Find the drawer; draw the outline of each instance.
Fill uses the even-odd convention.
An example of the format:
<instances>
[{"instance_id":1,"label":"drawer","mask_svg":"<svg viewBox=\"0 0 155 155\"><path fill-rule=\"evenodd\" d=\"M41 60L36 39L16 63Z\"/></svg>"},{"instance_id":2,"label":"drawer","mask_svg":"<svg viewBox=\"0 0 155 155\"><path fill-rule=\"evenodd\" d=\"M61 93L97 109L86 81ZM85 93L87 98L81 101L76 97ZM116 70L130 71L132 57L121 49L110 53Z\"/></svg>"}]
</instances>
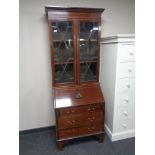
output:
<instances>
[{"instance_id":1,"label":"drawer","mask_svg":"<svg viewBox=\"0 0 155 155\"><path fill-rule=\"evenodd\" d=\"M86 114L88 115L80 115L82 114L72 116L60 117L59 116L57 123L58 121L58 128L60 129L64 129L76 127L85 126L96 124L103 124L103 112L98 112L92 115Z\"/></svg>"},{"instance_id":2,"label":"drawer","mask_svg":"<svg viewBox=\"0 0 155 155\"><path fill-rule=\"evenodd\" d=\"M59 139L68 138L76 137L80 136L89 135L97 133L99 133L103 132L103 125L101 126L97 126L93 125L95 126L89 126L77 128L75 128L64 130L60 130L58 131L59 137Z\"/></svg>"},{"instance_id":3,"label":"drawer","mask_svg":"<svg viewBox=\"0 0 155 155\"><path fill-rule=\"evenodd\" d=\"M118 52L119 50L118 55L118 61L121 62L131 61L135 61L135 51L134 46L135 48L134 44L119 44L118 49L119 47Z\"/></svg>"},{"instance_id":4,"label":"drawer","mask_svg":"<svg viewBox=\"0 0 155 155\"><path fill-rule=\"evenodd\" d=\"M56 109L59 111L60 117L63 116L71 116L80 114L84 113L85 114L93 114L97 112L102 111L104 107L103 108L103 104L91 104L93 105L81 106L72 108L68 108Z\"/></svg>"},{"instance_id":5,"label":"drawer","mask_svg":"<svg viewBox=\"0 0 155 155\"><path fill-rule=\"evenodd\" d=\"M135 87L135 83L134 85L135 81L135 79L133 78L125 78L123 79L118 79L117 82L117 92L121 93L128 92L133 92Z\"/></svg>"},{"instance_id":6,"label":"drawer","mask_svg":"<svg viewBox=\"0 0 155 155\"><path fill-rule=\"evenodd\" d=\"M135 63L133 62L125 62L123 63L119 63L118 68L118 72L117 70L118 74L118 78L133 77L135 76Z\"/></svg>"},{"instance_id":7,"label":"drawer","mask_svg":"<svg viewBox=\"0 0 155 155\"><path fill-rule=\"evenodd\" d=\"M116 107L123 106L133 105L134 107L135 101L135 93L133 92L129 93L118 93L116 97L116 104L115 105Z\"/></svg>"},{"instance_id":8,"label":"drawer","mask_svg":"<svg viewBox=\"0 0 155 155\"><path fill-rule=\"evenodd\" d=\"M127 106L123 107L120 107L115 109L115 119L120 121L121 120L126 119L132 117L136 118L135 117L135 107L133 106Z\"/></svg>"},{"instance_id":9,"label":"drawer","mask_svg":"<svg viewBox=\"0 0 155 155\"><path fill-rule=\"evenodd\" d=\"M135 118L133 117L128 118L123 120L116 120L115 123L114 128L114 132L124 132L130 130L134 130L135 128Z\"/></svg>"}]
</instances>

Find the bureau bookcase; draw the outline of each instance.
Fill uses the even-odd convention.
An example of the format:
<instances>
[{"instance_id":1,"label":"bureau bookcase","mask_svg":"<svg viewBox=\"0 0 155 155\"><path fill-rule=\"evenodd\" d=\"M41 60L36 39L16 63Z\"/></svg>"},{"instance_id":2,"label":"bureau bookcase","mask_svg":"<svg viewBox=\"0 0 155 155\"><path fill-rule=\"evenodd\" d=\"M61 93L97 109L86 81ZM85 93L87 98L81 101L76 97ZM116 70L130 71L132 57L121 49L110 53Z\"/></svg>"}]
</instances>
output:
<instances>
[{"instance_id":1,"label":"bureau bookcase","mask_svg":"<svg viewBox=\"0 0 155 155\"><path fill-rule=\"evenodd\" d=\"M81 137L90 136L94 136L98 137L100 142L103 142L104 132L104 100L102 92L100 87L99 80L99 71L100 49L100 42L101 20L101 14L105 9L96 8L72 8L47 6L45 7L46 15L48 20L48 24L50 40L51 59L52 77L52 83L54 91L54 106L56 121L56 141L58 149L63 149L64 145L72 139Z\"/></svg>"}]
</instances>

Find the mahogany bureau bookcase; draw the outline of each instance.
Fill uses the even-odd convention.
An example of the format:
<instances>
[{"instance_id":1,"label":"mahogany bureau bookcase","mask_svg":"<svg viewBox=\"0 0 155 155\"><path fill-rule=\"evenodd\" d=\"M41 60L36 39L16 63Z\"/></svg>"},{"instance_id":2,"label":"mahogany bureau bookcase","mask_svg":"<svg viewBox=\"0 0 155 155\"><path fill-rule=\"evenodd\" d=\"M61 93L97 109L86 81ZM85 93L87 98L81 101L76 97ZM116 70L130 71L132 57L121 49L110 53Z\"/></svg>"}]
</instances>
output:
<instances>
[{"instance_id":1,"label":"mahogany bureau bookcase","mask_svg":"<svg viewBox=\"0 0 155 155\"><path fill-rule=\"evenodd\" d=\"M100 50L100 43L101 21L101 13L105 10L98 8L79 8L71 7L73 8L47 6L45 7L46 15L48 20L48 24L50 40L51 59L52 77L52 83L54 91L54 105L56 121L56 141L58 149L63 149L64 145L72 139L87 136L94 136L98 137L100 142L102 142L104 137L104 98L100 87L99 80L99 72Z\"/></svg>"}]
</instances>

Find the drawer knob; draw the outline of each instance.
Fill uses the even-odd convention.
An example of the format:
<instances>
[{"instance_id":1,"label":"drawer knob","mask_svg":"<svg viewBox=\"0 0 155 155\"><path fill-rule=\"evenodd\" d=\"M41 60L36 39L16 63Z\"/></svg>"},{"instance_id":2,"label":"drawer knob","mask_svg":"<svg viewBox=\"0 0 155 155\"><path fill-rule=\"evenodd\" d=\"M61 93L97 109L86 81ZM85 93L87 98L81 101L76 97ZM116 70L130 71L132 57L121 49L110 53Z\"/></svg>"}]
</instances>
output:
<instances>
[{"instance_id":1,"label":"drawer knob","mask_svg":"<svg viewBox=\"0 0 155 155\"><path fill-rule=\"evenodd\" d=\"M125 85L129 88L130 88L130 84L128 83Z\"/></svg>"},{"instance_id":2,"label":"drawer knob","mask_svg":"<svg viewBox=\"0 0 155 155\"><path fill-rule=\"evenodd\" d=\"M125 130L127 127L127 125L126 124L122 124L122 126Z\"/></svg>"},{"instance_id":3,"label":"drawer knob","mask_svg":"<svg viewBox=\"0 0 155 155\"><path fill-rule=\"evenodd\" d=\"M132 56L133 54L132 50L131 52L128 53Z\"/></svg>"},{"instance_id":4,"label":"drawer knob","mask_svg":"<svg viewBox=\"0 0 155 155\"><path fill-rule=\"evenodd\" d=\"M127 69L129 70L127 71L132 72L132 69L130 68Z\"/></svg>"},{"instance_id":5,"label":"drawer knob","mask_svg":"<svg viewBox=\"0 0 155 155\"><path fill-rule=\"evenodd\" d=\"M130 99L126 98L123 100L128 103L130 101L128 100Z\"/></svg>"},{"instance_id":6,"label":"drawer knob","mask_svg":"<svg viewBox=\"0 0 155 155\"><path fill-rule=\"evenodd\" d=\"M123 115L127 117L128 115L129 114L125 111L122 113L125 114Z\"/></svg>"}]
</instances>

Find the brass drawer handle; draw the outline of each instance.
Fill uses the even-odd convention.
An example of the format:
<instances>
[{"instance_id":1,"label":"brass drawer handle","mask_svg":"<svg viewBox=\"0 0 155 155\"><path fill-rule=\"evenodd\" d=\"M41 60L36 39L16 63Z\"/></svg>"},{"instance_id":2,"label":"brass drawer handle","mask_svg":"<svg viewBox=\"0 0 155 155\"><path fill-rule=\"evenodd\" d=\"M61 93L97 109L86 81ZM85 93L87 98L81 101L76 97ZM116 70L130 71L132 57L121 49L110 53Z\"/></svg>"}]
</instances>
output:
<instances>
[{"instance_id":1,"label":"brass drawer handle","mask_svg":"<svg viewBox=\"0 0 155 155\"><path fill-rule=\"evenodd\" d=\"M69 124L74 125L75 124L75 120L71 120L73 121L68 121Z\"/></svg>"},{"instance_id":2,"label":"brass drawer handle","mask_svg":"<svg viewBox=\"0 0 155 155\"><path fill-rule=\"evenodd\" d=\"M88 131L94 131L95 127L88 127Z\"/></svg>"},{"instance_id":3,"label":"brass drawer handle","mask_svg":"<svg viewBox=\"0 0 155 155\"><path fill-rule=\"evenodd\" d=\"M95 117L91 117L93 118L88 118L89 121L93 122L95 119Z\"/></svg>"},{"instance_id":4,"label":"brass drawer handle","mask_svg":"<svg viewBox=\"0 0 155 155\"><path fill-rule=\"evenodd\" d=\"M75 133L75 129L70 129L72 130L68 130L69 135L70 134L74 134Z\"/></svg>"},{"instance_id":5,"label":"brass drawer handle","mask_svg":"<svg viewBox=\"0 0 155 155\"><path fill-rule=\"evenodd\" d=\"M89 107L91 108L88 108L89 113L90 112L94 112L95 108L93 107Z\"/></svg>"},{"instance_id":6,"label":"brass drawer handle","mask_svg":"<svg viewBox=\"0 0 155 155\"><path fill-rule=\"evenodd\" d=\"M65 112L68 114L70 114L70 111Z\"/></svg>"},{"instance_id":7,"label":"brass drawer handle","mask_svg":"<svg viewBox=\"0 0 155 155\"><path fill-rule=\"evenodd\" d=\"M72 109L71 113L75 113L74 109L73 111Z\"/></svg>"},{"instance_id":8,"label":"brass drawer handle","mask_svg":"<svg viewBox=\"0 0 155 155\"><path fill-rule=\"evenodd\" d=\"M89 113L93 113L95 111L93 110L89 110Z\"/></svg>"},{"instance_id":9,"label":"brass drawer handle","mask_svg":"<svg viewBox=\"0 0 155 155\"><path fill-rule=\"evenodd\" d=\"M72 114L76 112L73 110L65 112L68 114Z\"/></svg>"}]
</instances>

